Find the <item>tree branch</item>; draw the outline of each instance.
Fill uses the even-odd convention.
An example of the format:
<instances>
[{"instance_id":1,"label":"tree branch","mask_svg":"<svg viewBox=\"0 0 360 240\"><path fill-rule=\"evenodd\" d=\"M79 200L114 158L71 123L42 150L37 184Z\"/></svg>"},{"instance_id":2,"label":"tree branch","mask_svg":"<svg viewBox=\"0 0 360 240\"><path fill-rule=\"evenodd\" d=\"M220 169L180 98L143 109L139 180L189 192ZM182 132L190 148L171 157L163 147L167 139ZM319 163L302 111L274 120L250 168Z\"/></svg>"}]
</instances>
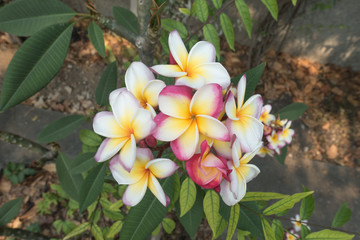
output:
<instances>
[{"instance_id":1,"label":"tree branch","mask_svg":"<svg viewBox=\"0 0 360 240\"><path fill-rule=\"evenodd\" d=\"M1 228L0 229L0 236L13 237L17 238L16 239L20 238L21 239L27 239L44 240L49 240L52 238L39 234L40 233L36 233L26 230L13 228L3 227Z\"/></svg>"},{"instance_id":2,"label":"tree branch","mask_svg":"<svg viewBox=\"0 0 360 240\"><path fill-rule=\"evenodd\" d=\"M148 27L150 19L150 14L151 0L138 0L137 3L137 13L138 17L139 35L141 36L145 36L146 31Z\"/></svg>"}]
</instances>

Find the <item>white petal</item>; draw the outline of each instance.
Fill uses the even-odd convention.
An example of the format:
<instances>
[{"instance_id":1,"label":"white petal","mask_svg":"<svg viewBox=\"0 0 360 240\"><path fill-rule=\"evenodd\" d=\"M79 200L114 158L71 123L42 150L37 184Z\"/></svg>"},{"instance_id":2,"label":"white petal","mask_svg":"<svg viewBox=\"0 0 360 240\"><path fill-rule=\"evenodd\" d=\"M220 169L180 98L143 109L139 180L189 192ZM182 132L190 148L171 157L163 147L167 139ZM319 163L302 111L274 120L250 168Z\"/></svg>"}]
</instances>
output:
<instances>
[{"instance_id":1,"label":"white petal","mask_svg":"<svg viewBox=\"0 0 360 240\"><path fill-rule=\"evenodd\" d=\"M240 142L238 138L236 136L236 138L232 146L232 158L235 168L238 168L240 165L240 159L242 154L241 149Z\"/></svg>"},{"instance_id":2,"label":"white petal","mask_svg":"<svg viewBox=\"0 0 360 240\"><path fill-rule=\"evenodd\" d=\"M152 117L152 115L148 110L144 109L138 108L136 112L131 120L130 127L132 130L136 141L143 139L151 134L156 127L156 125Z\"/></svg>"},{"instance_id":3,"label":"white petal","mask_svg":"<svg viewBox=\"0 0 360 240\"><path fill-rule=\"evenodd\" d=\"M139 107L140 109L140 104L139 100L137 100L131 92L127 91L122 91L117 97L113 104L114 105L111 105L113 112L117 121L124 129L128 129L130 126L130 121L136 112Z\"/></svg>"},{"instance_id":4,"label":"white petal","mask_svg":"<svg viewBox=\"0 0 360 240\"><path fill-rule=\"evenodd\" d=\"M237 90L237 99L238 107L237 105L238 110L242 107L245 95L246 85L246 75L244 74L241 78L238 83Z\"/></svg>"},{"instance_id":5,"label":"white petal","mask_svg":"<svg viewBox=\"0 0 360 240\"><path fill-rule=\"evenodd\" d=\"M256 177L260 172L259 168L256 166L252 164L243 164L245 165L241 165L240 168L238 168L240 171L242 176L243 176L247 183Z\"/></svg>"},{"instance_id":6,"label":"white petal","mask_svg":"<svg viewBox=\"0 0 360 240\"><path fill-rule=\"evenodd\" d=\"M102 162L107 160L113 157L123 146L126 143L128 139L127 137L123 138L107 138L102 142L97 151L94 157L97 162Z\"/></svg>"},{"instance_id":7,"label":"white petal","mask_svg":"<svg viewBox=\"0 0 360 240\"><path fill-rule=\"evenodd\" d=\"M115 101L119 94L123 91L127 91L128 90L124 87L122 88L120 88L115 90L111 92L109 96L109 100L110 106L113 106L115 102Z\"/></svg>"},{"instance_id":8,"label":"white petal","mask_svg":"<svg viewBox=\"0 0 360 240\"><path fill-rule=\"evenodd\" d=\"M204 41L198 41L192 48L189 53L188 60L187 65L188 63L188 70L192 69L200 64L213 62L215 61L216 53L215 47L210 42Z\"/></svg>"},{"instance_id":9,"label":"white petal","mask_svg":"<svg viewBox=\"0 0 360 240\"><path fill-rule=\"evenodd\" d=\"M160 184L154 175L150 173L149 176L148 186L151 191L160 202L166 207L167 205L166 195L162 188Z\"/></svg>"},{"instance_id":10,"label":"white petal","mask_svg":"<svg viewBox=\"0 0 360 240\"><path fill-rule=\"evenodd\" d=\"M112 112L103 111L96 114L93 120L93 126L94 132L102 136L109 138L117 138L122 137L129 136L129 133L118 124Z\"/></svg>"},{"instance_id":11,"label":"white petal","mask_svg":"<svg viewBox=\"0 0 360 240\"><path fill-rule=\"evenodd\" d=\"M186 72L179 67L178 65L164 64L159 64L161 65L156 65L151 67L151 68L155 73L168 77L181 77L187 75L187 72Z\"/></svg>"},{"instance_id":12,"label":"white petal","mask_svg":"<svg viewBox=\"0 0 360 240\"><path fill-rule=\"evenodd\" d=\"M232 92L230 91L225 104L225 111L227 116L232 120L239 120L236 115L237 113L236 105L235 100L235 98Z\"/></svg>"},{"instance_id":13,"label":"white petal","mask_svg":"<svg viewBox=\"0 0 360 240\"><path fill-rule=\"evenodd\" d=\"M144 88L147 83L155 78L153 74L147 66L141 62L133 62L129 67L126 72L125 75L125 81L126 87L129 91L133 93L136 98L140 100L142 96L142 92Z\"/></svg>"},{"instance_id":14,"label":"white petal","mask_svg":"<svg viewBox=\"0 0 360 240\"><path fill-rule=\"evenodd\" d=\"M173 30L169 35L169 37L168 42L170 51L174 59L181 69L185 71L187 66L186 67L188 57L188 53L186 48L179 34L176 30Z\"/></svg>"},{"instance_id":15,"label":"white petal","mask_svg":"<svg viewBox=\"0 0 360 240\"><path fill-rule=\"evenodd\" d=\"M147 187L148 183L148 174L145 174L141 179L141 180L134 184L129 185L125 191L122 199L124 204L128 206L134 206L138 204L143 198L146 192Z\"/></svg>"},{"instance_id":16,"label":"white petal","mask_svg":"<svg viewBox=\"0 0 360 240\"><path fill-rule=\"evenodd\" d=\"M122 165L125 170L129 172L130 172L134 164L136 157L136 142L133 134L131 134L131 140L127 141L127 142L122 148L119 154L119 161Z\"/></svg>"},{"instance_id":17,"label":"white petal","mask_svg":"<svg viewBox=\"0 0 360 240\"><path fill-rule=\"evenodd\" d=\"M215 62L213 63L204 63L199 65L193 69L191 73L200 75L201 76L206 79L206 84L213 83L219 84L222 88L222 89L226 89L230 84L230 77L228 72L227 71L220 63Z\"/></svg>"},{"instance_id":18,"label":"white petal","mask_svg":"<svg viewBox=\"0 0 360 240\"><path fill-rule=\"evenodd\" d=\"M119 159L119 155L117 155L110 161L109 166L111 172L114 178L118 183L119 184L133 184L137 182L142 178L145 173L145 168L139 169L133 169L130 173L124 169Z\"/></svg>"},{"instance_id":19,"label":"white petal","mask_svg":"<svg viewBox=\"0 0 360 240\"><path fill-rule=\"evenodd\" d=\"M144 88L142 94L148 104L149 104L153 107L157 107L158 105L158 98L159 94L166 86L166 85L163 81L159 80L151 80L153 81L148 82Z\"/></svg>"},{"instance_id":20,"label":"white petal","mask_svg":"<svg viewBox=\"0 0 360 240\"><path fill-rule=\"evenodd\" d=\"M175 162L171 161L173 160L162 158L158 158L160 159L154 159L148 162L145 168L150 170L152 174L158 178L163 178L171 176L178 168L178 167Z\"/></svg>"}]
</instances>

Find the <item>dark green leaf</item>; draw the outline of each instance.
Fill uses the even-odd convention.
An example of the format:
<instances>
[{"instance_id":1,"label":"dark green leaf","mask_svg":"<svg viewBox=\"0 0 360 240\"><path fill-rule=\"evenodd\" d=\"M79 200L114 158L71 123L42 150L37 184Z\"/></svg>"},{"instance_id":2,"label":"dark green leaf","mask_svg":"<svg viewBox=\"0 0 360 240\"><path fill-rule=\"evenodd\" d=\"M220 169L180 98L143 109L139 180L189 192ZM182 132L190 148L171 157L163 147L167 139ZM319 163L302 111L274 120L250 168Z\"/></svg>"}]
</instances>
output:
<instances>
[{"instance_id":1,"label":"dark green leaf","mask_svg":"<svg viewBox=\"0 0 360 240\"><path fill-rule=\"evenodd\" d=\"M113 7L113 13L116 23L122 26L136 34L138 33L138 20L135 14L130 11L130 10L120 7Z\"/></svg>"},{"instance_id":2,"label":"dark green leaf","mask_svg":"<svg viewBox=\"0 0 360 240\"><path fill-rule=\"evenodd\" d=\"M204 23L208 18L209 14L207 2L206 0L195 0L193 7L194 8L193 10L198 17L200 21Z\"/></svg>"},{"instance_id":3,"label":"dark green leaf","mask_svg":"<svg viewBox=\"0 0 360 240\"><path fill-rule=\"evenodd\" d=\"M252 21L248 5L246 3L244 0L235 0L235 3L238 10L240 16L244 24L249 37L250 38L251 38L252 28Z\"/></svg>"},{"instance_id":4,"label":"dark green leaf","mask_svg":"<svg viewBox=\"0 0 360 240\"><path fill-rule=\"evenodd\" d=\"M279 114L281 119L295 120L301 116L308 108L308 107L306 104L302 103L293 103L289 105L288 105L280 110L278 113Z\"/></svg>"},{"instance_id":5,"label":"dark green leaf","mask_svg":"<svg viewBox=\"0 0 360 240\"><path fill-rule=\"evenodd\" d=\"M276 154L275 156L274 154L275 159L281 164L283 165L285 161L287 153L287 146L283 146L285 147L281 148L280 153L280 155Z\"/></svg>"},{"instance_id":6,"label":"dark green leaf","mask_svg":"<svg viewBox=\"0 0 360 240\"><path fill-rule=\"evenodd\" d=\"M265 239L266 240L277 240L275 239L275 235L273 231L273 230L267 220L263 217L261 217L261 221L264 233Z\"/></svg>"},{"instance_id":7,"label":"dark green leaf","mask_svg":"<svg viewBox=\"0 0 360 240\"><path fill-rule=\"evenodd\" d=\"M224 1L220 0L212 0L213 4L216 9L220 9L222 5L222 2Z\"/></svg>"},{"instance_id":8,"label":"dark green leaf","mask_svg":"<svg viewBox=\"0 0 360 240\"><path fill-rule=\"evenodd\" d=\"M340 227L350 220L352 214L350 208L348 208L348 204L346 201L338 210L332 222L332 227Z\"/></svg>"},{"instance_id":9,"label":"dark green leaf","mask_svg":"<svg viewBox=\"0 0 360 240\"><path fill-rule=\"evenodd\" d=\"M197 192L195 183L188 177L183 181L183 182L181 186L180 193L180 206L181 212L180 217L181 217L187 213L193 206L195 202Z\"/></svg>"},{"instance_id":10,"label":"dark green leaf","mask_svg":"<svg viewBox=\"0 0 360 240\"><path fill-rule=\"evenodd\" d=\"M56 0L17 0L13 1L0 9L0 30L6 32L16 35L21 36L27 36L31 35L48 26L69 21L76 13L70 8L66 5L60 1Z\"/></svg>"},{"instance_id":11,"label":"dark green leaf","mask_svg":"<svg viewBox=\"0 0 360 240\"><path fill-rule=\"evenodd\" d=\"M220 58L220 40L217 31L214 26L210 24L206 24L203 28L203 32L205 39L213 44L216 50L217 59L219 60Z\"/></svg>"},{"instance_id":12,"label":"dark green leaf","mask_svg":"<svg viewBox=\"0 0 360 240\"><path fill-rule=\"evenodd\" d=\"M71 173L74 174L78 174L83 173L93 168L96 164L96 162L94 158L95 152L87 152L77 156L72 162L71 165Z\"/></svg>"},{"instance_id":13,"label":"dark green leaf","mask_svg":"<svg viewBox=\"0 0 360 240\"><path fill-rule=\"evenodd\" d=\"M23 171L24 175L29 176L36 174L38 172L34 169L30 168L25 168Z\"/></svg>"},{"instance_id":14,"label":"dark green leaf","mask_svg":"<svg viewBox=\"0 0 360 240\"><path fill-rule=\"evenodd\" d=\"M221 26L228 44L231 49L234 50L235 50L234 45L235 40L234 37L234 32L231 20L230 19L225 13L221 13L220 16L220 20Z\"/></svg>"},{"instance_id":15,"label":"dark green leaf","mask_svg":"<svg viewBox=\"0 0 360 240\"><path fill-rule=\"evenodd\" d=\"M51 123L42 130L39 134L37 138L37 141L41 143L45 143L54 142L62 139L68 136L84 122L86 118L85 116L77 115L70 115L57 120Z\"/></svg>"},{"instance_id":16,"label":"dark green leaf","mask_svg":"<svg viewBox=\"0 0 360 240\"><path fill-rule=\"evenodd\" d=\"M66 193L72 198L77 201L79 201L79 197L80 187L82 183L83 180L81 175L79 174L71 174L71 164L72 160L64 154L60 152L58 155L56 162L56 169L58 177L60 184Z\"/></svg>"},{"instance_id":17,"label":"dark green leaf","mask_svg":"<svg viewBox=\"0 0 360 240\"><path fill-rule=\"evenodd\" d=\"M277 20L278 18L278 9L277 0L261 0L262 2L267 8L274 19Z\"/></svg>"},{"instance_id":18,"label":"dark green leaf","mask_svg":"<svg viewBox=\"0 0 360 240\"><path fill-rule=\"evenodd\" d=\"M306 237L310 232L309 228L303 224L301 225L301 229L300 231L302 239L305 239Z\"/></svg>"},{"instance_id":19,"label":"dark green leaf","mask_svg":"<svg viewBox=\"0 0 360 240\"><path fill-rule=\"evenodd\" d=\"M312 195L310 195L308 196L302 200L300 210L300 219L302 220L306 220L310 218L312 216L314 208L315 203L314 199ZM302 191L307 192L310 191L304 187L303 188L304 190Z\"/></svg>"},{"instance_id":20,"label":"dark green leaf","mask_svg":"<svg viewBox=\"0 0 360 240\"><path fill-rule=\"evenodd\" d=\"M277 219L274 219L271 226L274 233L275 237L276 240L281 240L283 239L284 231L281 221Z\"/></svg>"},{"instance_id":21,"label":"dark green leaf","mask_svg":"<svg viewBox=\"0 0 360 240\"><path fill-rule=\"evenodd\" d=\"M169 33L165 31L163 31L161 32L160 43L161 45L164 53L167 54L169 54L169 50L168 41Z\"/></svg>"},{"instance_id":22,"label":"dark green leaf","mask_svg":"<svg viewBox=\"0 0 360 240\"><path fill-rule=\"evenodd\" d=\"M243 202L245 203L240 203L240 216L239 220L238 225L237 224L238 229L251 232L251 234L257 238L264 239L264 235L260 217L259 216L256 212L259 213L259 210L257 206L256 202Z\"/></svg>"},{"instance_id":23,"label":"dark green leaf","mask_svg":"<svg viewBox=\"0 0 360 240\"><path fill-rule=\"evenodd\" d=\"M80 131L80 139L82 142L84 144L91 147L97 147L101 144L102 140L101 137L92 131L87 129L84 129Z\"/></svg>"},{"instance_id":24,"label":"dark green leaf","mask_svg":"<svg viewBox=\"0 0 360 240\"><path fill-rule=\"evenodd\" d=\"M351 235L343 232L335 231L327 229L311 233L308 235L307 235L305 239L308 240L350 240L354 238L355 236L356 235Z\"/></svg>"},{"instance_id":25,"label":"dark green leaf","mask_svg":"<svg viewBox=\"0 0 360 240\"><path fill-rule=\"evenodd\" d=\"M170 32L176 29L181 37L182 38L186 38L188 34L186 27L180 22L169 18L165 18L167 19L161 19L161 24L166 31Z\"/></svg>"},{"instance_id":26,"label":"dark green leaf","mask_svg":"<svg viewBox=\"0 0 360 240\"><path fill-rule=\"evenodd\" d=\"M95 94L95 98L97 103L102 106L107 106L109 103L109 96L112 91L116 89L117 81L117 62L115 61L110 64L107 67L103 73L99 81Z\"/></svg>"},{"instance_id":27,"label":"dark green leaf","mask_svg":"<svg viewBox=\"0 0 360 240\"><path fill-rule=\"evenodd\" d=\"M88 30L88 32L89 38L94 47L100 55L104 58L105 56L105 46L104 42L103 33L101 29L96 23L92 21L89 25Z\"/></svg>"},{"instance_id":28,"label":"dark green leaf","mask_svg":"<svg viewBox=\"0 0 360 240\"><path fill-rule=\"evenodd\" d=\"M73 24L62 24L51 26L40 31L35 34L25 42L18 50L12 59L5 74L1 92L0 105L0 111L6 110L12 107L31 96L47 85L60 69L65 59L69 45Z\"/></svg>"},{"instance_id":29,"label":"dark green leaf","mask_svg":"<svg viewBox=\"0 0 360 240\"><path fill-rule=\"evenodd\" d=\"M245 72L247 81L244 101L246 101L253 93L262 75L266 65L265 61L264 63L261 64ZM240 79L239 77L238 81Z\"/></svg>"},{"instance_id":30,"label":"dark green leaf","mask_svg":"<svg viewBox=\"0 0 360 240\"><path fill-rule=\"evenodd\" d=\"M0 227L3 226L4 226L17 216L17 215L19 212L22 204L23 198L19 198L10 201L4 204L0 207Z\"/></svg>"}]
</instances>

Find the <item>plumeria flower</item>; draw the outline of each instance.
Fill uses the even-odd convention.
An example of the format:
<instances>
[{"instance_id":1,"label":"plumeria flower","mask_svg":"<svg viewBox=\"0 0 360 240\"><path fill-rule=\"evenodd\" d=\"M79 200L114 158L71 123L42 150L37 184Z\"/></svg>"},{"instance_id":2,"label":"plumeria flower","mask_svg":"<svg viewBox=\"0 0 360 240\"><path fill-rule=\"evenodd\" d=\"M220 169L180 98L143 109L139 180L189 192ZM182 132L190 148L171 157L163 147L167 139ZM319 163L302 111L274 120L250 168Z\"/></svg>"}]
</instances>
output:
<instances>
[{"instance_id":1,"label":"plumeria flower","mask_svg":"<svg viewBox=\"0 0 360 240\"><path fill-rule=\"evenodd\" d=\"M265 157L267 155L271 156L272 157L273 157L275 153L274 150L271 149L267 147L263 146L259 151L257 155L261 157Z\"/></svg>"},{"instance_id":2,"label":"plumeria flower","mask_svg":"<svg viewBox=\"0 0 360 240\"><path fill-rule=\"evenodd\" d=\"M267 104L268 105L263 106L259 120L265 124L268 125L271 124L269 123L275 120L275 116L271 114L270 113L271 109L272 109L271 105Z\"/></svg>"},{"instance_id":3,"label":"plumeria flower","mask_svg":"<svg viewBox=\"0 0 360 240\"><path fill-rule=\"evenodd\" d=\"M244 197L246 193L246 184L258 175L261 171L254 165L248 163L257 153L262 146L262 142L259 143L252 152L246 153L242 155L239 139L235 139L232 148L232 161L227 162L229 170L231 170L229 177L229 181L225 179L221 182L220 187L220 194L223 200L226 204L230 206L234 205L240 201Z\"/></svg>"},{"instance_id":4,"label":"plumeria flower","mask_svg":"<svg viewBox=\"0 0 360 240\"><path fill-rule=\"evenodd\" d=\"M93 121L93 126L94 132L106 138L101 144L95 156L95 161L102 162L108 160L120 151L119 156L119 161L129 173L134 164L136 153L136 143L148 136L152 133L156 126L154 121L150 112L142 108L139 101L134 96L132 93L123 88L113 91L110 95L109 99L111 108L113 112L104 111L96 114Z\"/></svg>"},{"instance_id":5,"label":"plumeria flower","mask_svg":"<svg viewBox=\"0 0 360 240\"><path fill-rule=\"evenodd\" d=\"M300 239L300 236L297 234L293 232L295 231L291 230L290 232L286 232L285 235L285 240L295 240Z\"/></svg>"},{"instance_id":6,"label":"plumeria flower","mask_svg":"<svg viewBox=\"0 0 360 240\"><path fill-rule=\"evenodd\" d=\"M170 59L173 58L169 65L158 65L151 67L153 71L164 76L176 78L176 85L185 85L195 89L199 89L206 84L211 83L218 83L224 90L230 85L230 76L224 67L219 63L215 61L216 51L214 46L210 42L200 41L193 46L189 53L188 52L178 32L175 30L169 34L168 42L170 51Z\"/></svg>"},{"instance_id":7,"label":"plumeria flower","mask_svg":"<svg viewBox=\"0 0 360 240\"><path fill-rule=\"evenodd\" d=\"M210 152L210 147L205 139L201 145L201 154L196 154L192 157L186 162L186 169L189 176L195 183L204 188L209 189L217 188L220 184L223 178L227 178L228 171L227 170L226 159L219 157L215 156L214 154Z\"/></svg>"},{"instance_id":8,"label":"plumeria flower","mask_svg":"<svg viewBox=\"0 0 360 240\"><path fill-rule=\"evenodd\" d=\"M219 84L207 84L196 91L194 95L191 88L186 86L167 86L159 93L159 108L161 112L154 119L158 126L152 135L157 139L163 141L171 141L170 145L176 157L180 160L188 160L193 156L199 144L199 133L214 139L225 141L230 141L228 129L217 118L223 106L221 88Z\"/></svg>"},{"instance_id":9,"label":"plumeria flower","mask_svg":"<svg viewBox=\"0 0 360 240\"><path fill-rule=\"evenodd\" d=\"M296 132L292 129L290 129L290 128L292 121L288 121L285 125L282 131L279 135L279 139L284 141L288 144L290 144L292 140L292 138L295 133Z\"/></svg>"},{"instance_id":10,"label":"plumeria flower","mask_svg":"<svg viewBox=\"0 0 360 240\"><path fill-rule=\"evenodd\" d=\"M301 230L301 226L303 225L309 228L310 230L310 228L307 224L308 221L306 220L301 220L300 216L301 215L297 214L296 213L295 218L291 218L291 222L293 225L293 229L294 227L295 232L300 232Z\"/></svg>"},{"instance_id":11,"label":"plumeria flower","mask_svg":"<svg viewBox=\"0 0 360 240\"><path fill-rule=\"evenodd\" d=\"M136 152L136 158L132 170L129 172L124 168L120 161L121 161L119 155L115 156L110 162L110 170L115 180L120 184L127 184L129 185L125 191L122 199L124 204L130 206L134 206L142 200L148 188L162 204L166 207L170 201L168 197L164 192L160 184L157 179L158 178L162 179L170 176L179 168L172 160L163 158L153 159L153 155L150 149L146 148L138 148Z\"/></svg>"},{"instance_id":12,"label":"plumeria flower","mask_svg":"<svg viewBox=\"0 0 360 240\"><path fill-rule=\"evenodd\" d=\"M238 84L237 89L237 105L234 96L230 91L225 104L225 110L228 117L226 124L232 136L234 133L240 142L241 147L243 152L250 152L254 150L258 145L262 138L263 134L263 124L258 120L260 116L263 102L261 96L258 94L252 96L244 103L245 92L246 88L246 77L247 76L243 75Z\"/></svg>"},{"instance_id":13,"label":"plumeria flower","mask_svg":"<svg viewBox=\"0 0 360 240\"><path fill-rule=\"evenodd\" d=\"M160 80L155 79L154 75L146 65L141 62L133 62L126 71L125 76L125 82L127 90L131 92L140 102L141 106L150 111L155 118L156 113L154 108L158 106L158 96L161 90L166 86L164 82Z\"/></svg>"},{"instance_id":14,"label":"plumeria flower","mask_svg":"<svg viewBox=\"0 0 360 240\"><path fill-rule=\"evenodd\" d=\"M279 149L285 146L285 141L281 140L279 137L279 132L278 134L275 130L272 132L273 133L269 135L265 138L268 140L269 144L269 148L274 150L279 154L280 154Z\"/></svg>"}]
</instances>

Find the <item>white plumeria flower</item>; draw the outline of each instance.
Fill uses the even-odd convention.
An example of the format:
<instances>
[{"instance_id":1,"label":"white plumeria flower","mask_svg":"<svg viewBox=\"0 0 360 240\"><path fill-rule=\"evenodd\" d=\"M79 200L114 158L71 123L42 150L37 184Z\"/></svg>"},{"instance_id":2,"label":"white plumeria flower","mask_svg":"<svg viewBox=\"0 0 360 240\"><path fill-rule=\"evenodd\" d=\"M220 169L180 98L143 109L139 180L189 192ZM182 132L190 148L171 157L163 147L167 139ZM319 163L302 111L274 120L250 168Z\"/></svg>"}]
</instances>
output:
<instances>
[{"instance_id":1,"label":"white plumeria flower","mask_svg":"<svg viewBox=\"0 0 360 240\"><path fill-rule=\"evenodd\" d=\"M246 193L246 184L258 175L260 171L258 167L252 164L248 164L250 160L254 157L262 146L262 142L261 141L253 151L242 155L239 139L235 139L232 148L232 161L227 162L229 171L230 169L231 171L229 175L230 182L225 179L223 179L220 185L220 194L224 202L225 203L230 206L234 205L240 201L244 197Z\"/></svg>"},{"instance_id":2,"label":"white plumeria flower","mask_svg":"<svg viewBox=\"0 0 360 240\"><path fill-rule=\"evenodd\" d=\"M300 236L297 234L293 232L295 231L291 230L290 232L286 232L285 235L285 240L296 240L300 239Z\"/></svg>"},{"instance_id":3,"label":"white plumeria flower","mask_svg":"<svg viewBox=\"0 0 360 240\"><path fill-rule=\"evenodd\" d=\"M162 179L170 176L179 168L172 160L163 158L153 159L153 155L150 149L146 148L138 148L136 152L136 159L133 168L129 173L120 162L120 158L119 155L114 157L110 162L110 170L115 180L120 184L127 184L129 185L123 195L123 204L130 206L134 206L142 200L148 188L165 207L169 204L170 200L163 190L157 179L158 178Z\"/></svg>"},{"instance_id":4,"label":"white plumeria flower","mask_svg":"<svg viewBox=\"0 0 360 240\"><path fill-rule=\"evenodd\" d=\"M140 102L141 106L150 111L153 117L157 116L154 108L158 106L158 96L162 89L166 86L164 82L160 80L155 79L154 75L146 65L141 62L133 62L126 71L125 76L125 82L127 90L131 92Z\"/></svg>"},{"instance_id":5,"label":"white plumeria flower","mask_svg":"<svg viewBox=\"0 0 360 240\"><path fill-rule=\"evenodd\" d=\"M175 30L169 34L168 44L169 42L170 56L175 60L175 64L156 65L150 68L155 72L164 76L176 78L176 85L185 85L195 89L199 89L206 84L213 83L218 83L224 90L230 85L230 76L224 67L219 63L215 61L216 51L214 46L210 42L204 41L200 41L193 46L189 53L188 52L178 32Z\"/></svg>"},{"instance_id":6,"label":"white plumeria flower","mask_svg":"<svg viewBox=\"0 0 360 240\"><path fill-rule=\"evenodd\" d=\"M285 141L279 138L279 135L281 135L274 130L273 130L271 134L266 137L269 143L269 148L275 150L275 151L279 149L280 148L284 147L286 145Z\"/></svg>"},{"instance_id":7,"label":"white plumeria flower","mask_svg":"<svg viewBox=\"0 0 360 240\"><path fill-rule=\"evenodd\" d=\"M273 121L276 119L274 115L272 114L270 114L271 109L272 109L271 105L267 104L268 105L263 106L261 114L259 120L265 124L267 125L271 124L269 123Z\"/></svg>"},{"instance_id":8,"label":"white plumeria flower","mask_svg":"<svg viewBox=\"0 0 360 240\"><path fill-rule=\"evenodd\" d=\"M225 104L225 110L228 117L226 124L232 136L234 133L239 140L243 152L250 152L254 150L262 139L263 133L263 124L258 120L260 116L263 102L261 96L258 94L252 96L244 103L245 92L246 88L246 77L247 76L243 75L238 84L237 89L237 105L234 96L230 91Z\"/></svg>"},{"instance_id":9,"label":"white plumeria flower","mask_svg":"<svg viewBox=\"0 0 360 240\"><path fill-rule=\"evenodd\" d=\"M119 161L129 173L134 164L136 153L136 143L141 140L150 135L156 127L156 125L150 112L142 108L139 101L135 98L133 94L124 88L122 88L112 92L109 98L111 107L113 112L104 111L96 114L93 121L93 126L94 132L106 138L101 144L95 156L95 161L102 162L108 160L120 151L119 156Z\"/></svg>"},{"instance_id":10,"label":"white plumeria flower","mask_svg":"<svg viewBox=\"0 0 360 240\"><path fill-rule=\"evenodd\" d=\"M275 152L273 152L275 151L264 146L259 150L259 151L257 155L261 157L265 157L267 155L271 156L272 157L273 157Z\"/></svg>"},{"instance_id":11,"label":"white plumeria flower","mask_svg":"<svg viewBox=\"0 0 360 240\"><path fill-rule=\"evenodd\" d=\"M290 128L292 121L288 121L285 125L282 132L279 135L279 139L286 142L288 144L290 144L292 140L292 138L295 133L296 132L292 129L290 129Z\"/></svg>"},{"instance_id":12,"label":"white plumeria flower","mask_svg":"<svg viewBox=\"0 0 360 240\"><path fill-rule=\"evenodd\" d=\"M307 224L308 221L306 220L301 220L300 216L301 215L297 214L296 213L295 218L291 218L291 222L293 225L293 227L296 232L300 232L301 230L301 226L303 225L310 229L310 228Z\"/></svg>"}]
</instances>

